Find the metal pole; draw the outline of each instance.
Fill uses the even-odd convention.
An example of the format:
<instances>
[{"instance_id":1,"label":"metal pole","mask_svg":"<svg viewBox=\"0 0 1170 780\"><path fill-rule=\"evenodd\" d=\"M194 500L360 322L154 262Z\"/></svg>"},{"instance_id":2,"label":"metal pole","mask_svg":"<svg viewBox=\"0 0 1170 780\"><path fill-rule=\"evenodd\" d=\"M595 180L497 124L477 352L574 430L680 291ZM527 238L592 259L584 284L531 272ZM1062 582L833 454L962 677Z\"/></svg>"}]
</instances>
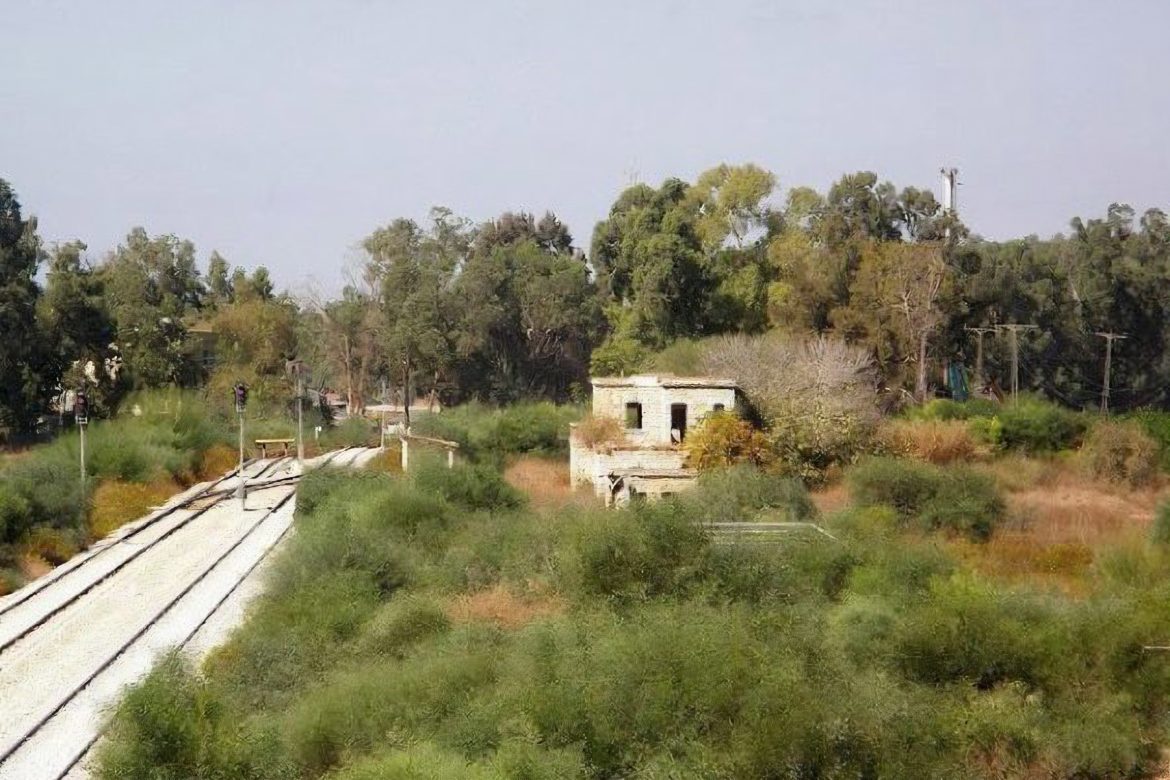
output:
<instances>
[{"instance_id":1,"label":"metal pole","mask_svg":"<svg viewBox=\"0 0 1170 780\"><path fill-rule=\"evenodd\" d=\"M245 486L244 463L244 414L242 409L238 410L239 426L239 459L238 482L236 494L240 500L240 506L241 510L245 510L246 491Z\"/></svg>"},{"instance_id":2,"label":"metal pole","mask_svg":"<svg viewBox=\"0 0 1170 780\"><path fill-rule=\"evenodd\" d=\"M298 464L303 466L305 455L304 447L303 424L303 392L301 371L298 365L296 388L297 386L297 415L298 419L297 450Z\"/></svg>"},{"instance_id":3,"label":"metal pole","mask_svg":"<svg viewBox=\"0 0 1170 780\"><path fill-rule=\"evenodd\" d=\"M87 479L86 450L86 423L79 423L80 439L80 471L81 493L81 512L84 520L86 509Z\"/></svg>"},{"instance_id":4,"label":"metal pole","mask_svg":"<svg viewBox=\"0 0 1170 780\"><path fill-rule=\"evenodd\" d=\"M1104 338L1106 342L1106 351L1104 369L1104 382L1101 397L1100 410L1103 415L1109 415L1109 410L1111 382L1112 345L1114 340L1127 338L1124 334L1120 334L1111 332L1098 332L1094 335Z\"/></svg>"}]
</instances>

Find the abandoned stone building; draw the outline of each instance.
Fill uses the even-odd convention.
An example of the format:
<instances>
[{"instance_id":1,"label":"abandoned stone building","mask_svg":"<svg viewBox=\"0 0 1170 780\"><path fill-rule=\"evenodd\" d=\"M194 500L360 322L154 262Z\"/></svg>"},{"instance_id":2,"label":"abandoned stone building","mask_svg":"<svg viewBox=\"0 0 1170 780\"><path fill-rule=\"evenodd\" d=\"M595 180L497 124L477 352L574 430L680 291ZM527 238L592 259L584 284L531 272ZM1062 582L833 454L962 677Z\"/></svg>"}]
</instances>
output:
<instances>
[{"instance_id":1,"label":"abandoned stone building","mask_svg":"<svg viewBox=\"0 0 1170 780\"><path fill-rule=\"evenodd\" d=\"M588 442L576 425L570 431L570 477L574 487L588 485L608 504L623 504L637 496L657 498L686 489L695 479L697 473L685 467L685 452L682 447L688 432L707 415L718 411L735 409L738 390L733 379L639 375L628 377L604 377L591 379L593 389L592 410L594 418L617 420L622 436L610 441Z\"/></svg>"}]
</instances>

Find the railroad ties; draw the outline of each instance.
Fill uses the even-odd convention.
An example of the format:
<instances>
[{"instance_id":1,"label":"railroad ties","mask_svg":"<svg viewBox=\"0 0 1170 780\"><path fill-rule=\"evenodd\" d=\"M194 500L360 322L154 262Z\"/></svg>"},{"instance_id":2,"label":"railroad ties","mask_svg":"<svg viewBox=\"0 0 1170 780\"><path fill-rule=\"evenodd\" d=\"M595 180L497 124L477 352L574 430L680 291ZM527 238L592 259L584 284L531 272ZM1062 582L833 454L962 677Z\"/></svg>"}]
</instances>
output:
<instances>
[{"instance_id":1,"label":"railroad ties","mask_svg":"<svg viewBox=\"0 0 1170 780\"><path fill-rule=\"evenodd\" d=\"M47 780L86 778L85 759L100 736L106 711L124 688L144 676L162 653L176 647L198 653L222 640L243 608L244 591L255 591L255 572L291 529L296 484L301 473L291 457L244 463L244 477L249 487L246 512L233 497L239 475L234 471L217 480L179 495L148 516L130 524L27 587L0 600L0 698L5 716L0 719L0 780L31 778ZM308 465L363 465L378 451L372 448L346 448Z\"/></svg>"}]
</instances>

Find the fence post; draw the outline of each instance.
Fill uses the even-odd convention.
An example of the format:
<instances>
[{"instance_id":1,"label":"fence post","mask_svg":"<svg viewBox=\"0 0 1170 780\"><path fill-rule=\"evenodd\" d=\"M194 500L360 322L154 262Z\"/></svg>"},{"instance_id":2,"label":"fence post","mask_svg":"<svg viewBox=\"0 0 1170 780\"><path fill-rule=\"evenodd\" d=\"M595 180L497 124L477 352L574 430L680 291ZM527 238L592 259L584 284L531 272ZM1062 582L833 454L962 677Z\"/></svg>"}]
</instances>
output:
<instances>
[{"instance_id":1,"label":"fence post","mask_svg":"<svg viewBox=\"0 0 1170 780\"><path fill-rule=\"evenodd\" d=\"M403 472L408 471L409 457L409 447L407 438L404 437L400 438L401 446L401 464Z\"/></svg>"}]
</instances>

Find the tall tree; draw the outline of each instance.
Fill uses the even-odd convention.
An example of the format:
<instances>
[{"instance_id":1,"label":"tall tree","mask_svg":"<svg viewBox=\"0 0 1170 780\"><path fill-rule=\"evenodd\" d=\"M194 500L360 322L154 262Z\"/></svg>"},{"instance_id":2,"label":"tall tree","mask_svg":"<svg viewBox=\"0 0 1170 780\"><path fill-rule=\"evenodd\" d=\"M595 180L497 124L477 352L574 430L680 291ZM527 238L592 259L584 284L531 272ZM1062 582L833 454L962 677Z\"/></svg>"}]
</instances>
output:
<instances>
[{"instance_id":1,"label":"tall tree","mask_svg":"<svg viewBox=\"0 0 1170 780\"><path fill-rule=\"evenodd\" d=\"M0 333L4 334L0 342L0 423L12 431L27 432L33 428L50 386L55 380L37 325L36 307L40 291L35 279L42 252L34 218L24 218L16 194L7 182L0 178Z\"/></svg>"},{"instance_id":2,"label":"tall tree","mask_svg":"<svg viewBox=\"0 0 1170 780\"><path fill-rule=\"evenodd\" d=\"M198 365L185 350L186 327L184 318L201 310L204 290L196 266L194 244L167 234L152 238L141 228L135 228L128 235L125 242L115 250L102 268L102 274L111 310L117 324L118 344L122 351L126 366L138 386L153 386L194 383L199 375Z\"/></svg>"}]
</instances>

